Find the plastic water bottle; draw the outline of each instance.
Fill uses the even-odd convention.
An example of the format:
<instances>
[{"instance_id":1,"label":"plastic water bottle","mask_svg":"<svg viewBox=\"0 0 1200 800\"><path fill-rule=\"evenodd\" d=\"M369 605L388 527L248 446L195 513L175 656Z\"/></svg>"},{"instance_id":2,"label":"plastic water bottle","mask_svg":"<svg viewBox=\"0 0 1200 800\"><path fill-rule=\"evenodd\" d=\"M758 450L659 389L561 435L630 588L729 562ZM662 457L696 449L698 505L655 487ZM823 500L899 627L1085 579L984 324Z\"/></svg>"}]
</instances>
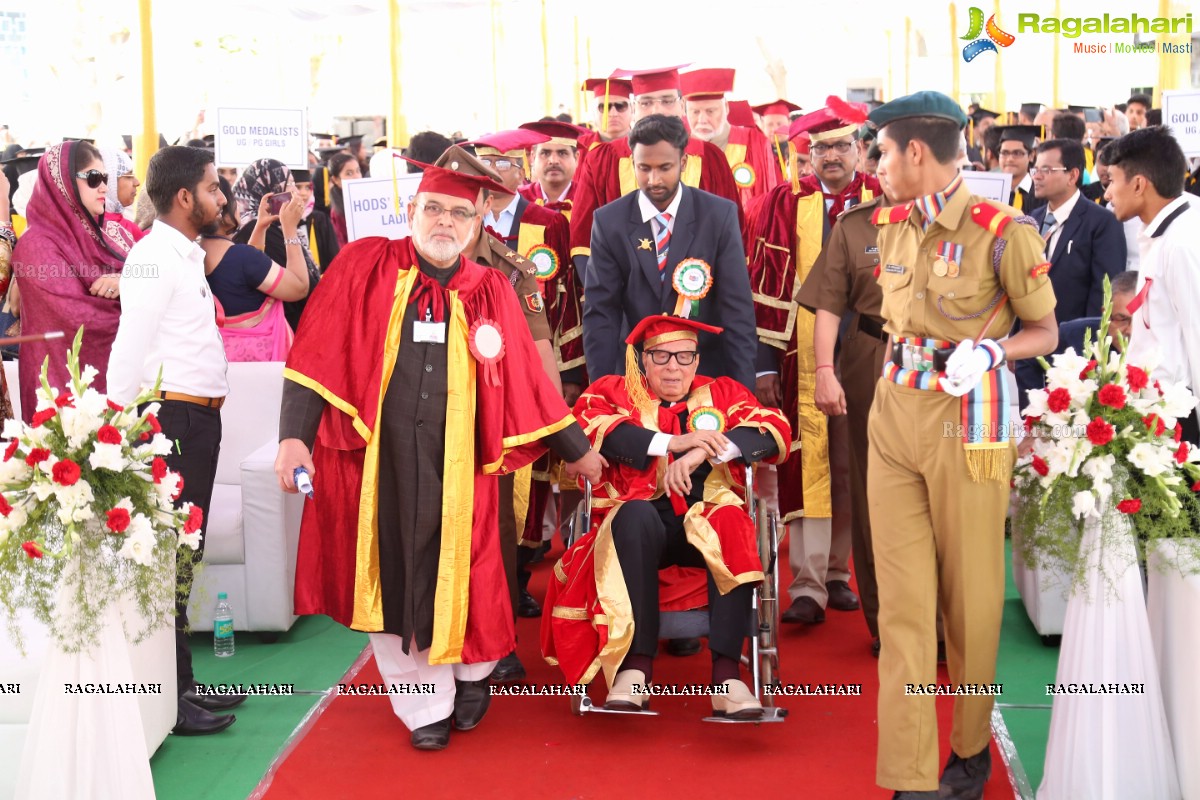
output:
<instances>
[{"instance_id":1,"label":"plastic water bottle","mask_svg":"<svg viewBox=\"0 0 1200 800\"><path fill-rule=\"evenodd\" d=\"M214 654L218 657L227 657L235 654L235 638L232 611L225 592L220 591L214 616Z\"/></svg>"}]
</instances>

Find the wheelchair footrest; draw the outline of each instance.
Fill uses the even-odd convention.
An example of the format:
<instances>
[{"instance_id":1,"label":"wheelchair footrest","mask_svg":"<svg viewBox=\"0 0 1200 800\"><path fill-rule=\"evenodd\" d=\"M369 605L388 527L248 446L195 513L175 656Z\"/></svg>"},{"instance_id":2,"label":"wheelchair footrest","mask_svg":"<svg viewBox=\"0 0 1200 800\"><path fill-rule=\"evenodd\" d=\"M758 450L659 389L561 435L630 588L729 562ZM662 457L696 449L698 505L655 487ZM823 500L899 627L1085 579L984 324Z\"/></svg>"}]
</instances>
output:
<instances>
[{"instance_id":1,"label":"wheelchair footrest","mask_svg":"<svg viewBox=\"0 0 1200 800\"><path fill-rule=\"evenodd\" d=\"M602 706L595 705L589 697L585 695L578 698L572 698L572 709L575 714L580 715L588 713L617 714L637 716L659 716L658 712L652 711L647 709L643 710L621 710L607 709Z\"/></svg>"},{"instance_id":2,"label":"wheelchair footrest","mask_svg":"<svg viewBox=\"0 0 1200 800\"><path fill-rule=\"evenodd\" d=\"M773 723L784 722L787 715L787 709L776 707L764 707L764 713L762 717L757 719L735 719L726 717L712 716L703 718L703 722L708 722L730 724L750 724Z\"/></svg>"}]
</instances>

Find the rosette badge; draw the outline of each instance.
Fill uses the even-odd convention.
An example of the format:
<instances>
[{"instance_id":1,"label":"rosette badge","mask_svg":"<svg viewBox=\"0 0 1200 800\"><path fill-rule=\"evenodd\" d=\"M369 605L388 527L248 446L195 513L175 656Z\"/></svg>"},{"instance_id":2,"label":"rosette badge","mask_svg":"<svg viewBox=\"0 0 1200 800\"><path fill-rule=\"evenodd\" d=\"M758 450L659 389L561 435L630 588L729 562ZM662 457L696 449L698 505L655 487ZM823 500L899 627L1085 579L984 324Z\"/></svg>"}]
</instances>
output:
<instances>
[{"instance_id":1,"label":"rosette badge","mask_svg":"<svg viewBox=\"0 0 1200 800\"><path fill-rule=\"evenodd\" d=\"M475 359L484 367L485 379L490 386L496 387L500 385L500 380L497 368L497 364L504 355L505 345L503 334L498 323L486 318L481 318L474 323L469 332L469 349Z\"/></svg>"},{"instance_id":2,"label":"rosette badge","mask_svg":"<svg viewBox=\"0 0 1200 800\"><path fill-rule=\"evenodd\" d=\"M687 424L689 431L712 431L721 432L726 429L726 419L724 414L718 409L711 407L700 407L691 412L688 417Z\"/></svg>"},{"instance_id":3,"label":"rosette badge","mask_svg":"<svg viewBox=\"0 0 1200 800\"><path fill-rule=\"evenodd\" d=\"M700 258L686 258L679 263L673 272L672 285L679 297L675 311L675 315L690 318L698 309L699 301L707 295L711 288L713 280L711 266Z\"/></svg>"},{"instance_id":4,"label":"rosette badge","mask_svg":"<svg viewBox=\"0 0 1200 800\"><path fill-rule=\"evenodd\" d=\"M753 187L757 179L756 173L752 166L745 162L741 162L732 168L732 173L734 180L738 187L744 189Z\"/></svg>"},{"instance_id":5,"label":"rosette badge","mask_svg":"<svg viewBox=\"0 0 1200 800\"><path fill-rule=\"evenodd\" d=\"M533 246L524 256L534 265L536 278L541 281L548 281L556 276L560 266L558 257L552 248L544 244Z\"/></svg>"}]
</instances>

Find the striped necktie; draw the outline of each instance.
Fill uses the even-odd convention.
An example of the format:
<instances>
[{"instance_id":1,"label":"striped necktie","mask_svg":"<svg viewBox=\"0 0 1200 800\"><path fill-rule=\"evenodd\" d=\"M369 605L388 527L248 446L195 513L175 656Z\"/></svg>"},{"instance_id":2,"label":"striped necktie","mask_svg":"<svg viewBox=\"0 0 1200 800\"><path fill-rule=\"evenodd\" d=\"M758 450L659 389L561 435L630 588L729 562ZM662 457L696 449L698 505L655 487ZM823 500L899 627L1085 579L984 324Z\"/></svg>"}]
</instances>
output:
<instances>
[{"instance_id":1,"label":"striped necktie","mask_svg":"<svg viewBox=\"0 0 1200 800\"><path fill-rule=\"evenodd\" d=\"M663 212L653 218L656 223L655 228L655 238L658 267L660 271L660 276L665 272L671 235L669 225L671 214Z\"/></svg>"},{"instance_id":2,"label":"striped necktie","mask_svg":"<svg viewBox=\"0 0 1200 800\"><path fill-rule=\"evenodd\" d=\"M1045 244L1044 251L1046 255L1050 255L1051 240L1057 228L1057 221L1052 212L1047 210L1045 217L1040 229L1040 233L1044 240Z\"/></svg>"}]
</instances>

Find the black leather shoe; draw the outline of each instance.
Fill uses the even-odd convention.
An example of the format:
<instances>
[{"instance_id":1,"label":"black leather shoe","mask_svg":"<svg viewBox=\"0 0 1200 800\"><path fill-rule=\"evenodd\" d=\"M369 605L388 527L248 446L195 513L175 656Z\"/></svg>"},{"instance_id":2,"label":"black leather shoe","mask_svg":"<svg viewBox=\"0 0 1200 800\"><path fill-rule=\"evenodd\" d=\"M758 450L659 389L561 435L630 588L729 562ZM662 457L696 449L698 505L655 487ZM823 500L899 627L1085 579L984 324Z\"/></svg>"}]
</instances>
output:
<instances>
[{"instance_id":1,"label":"black leather shoe","mask_svg":"<svg viewBox=\"0 0 1200 800\"><path fill-rule=\"evenodd\" d=\"M877 637L872 640L871 647L871 653L874 658L879 658L880 653L881 649L881 640Z\"/></svg>"},{"instance_id":2,"label":"black leather shoe","mask_svg":"<svg viewBox=\"0 0 1200 800\"><path fill-rule=\"evenodd\" d=\"M859 600L846 581L837 580L826 583L826 587L828 595L827 606L835 610L844 611L853 611L859 609L860 605Z\"/></svg>"},{"instance_id":3,"label":"black leather shoe","mask_svg":"<svg viewBox=\"0 0 1200 800\"><path fill-rule=\"evenodd\" d=\"M701 643L699 638L680 638L676 639L668 639L666 647L666 652L672 656L681 657L686 657L694 655L700 651L701 647Z\"/></svg>"},{"instance_id":4,"label":"black leather shoe","mask_svg":"<svg viewBox=\"0 0 1200 800\"><path fill-rule=\"evenodd\" d=\"M235 722L235 715L216 715L182 698L178 701L177 720L176 726L171 730L174 735L204 735L217 733L224 730Z\"/></svg>"},{"instance_id":5,"label":"black leather shoe","mask_svg":"<svg viewBox=\"0 0 1200 800\"><path fill-rule=\"evenodd\" d=\"M523 681L526 677L526 671L515 651L499 660L490 676L490 680L497 683L509 683Z\"/></svg>"},{"instance_id":6,"label":"black leather shoe","mask_svg":"<svg viewBox=\"0 0 1200 800\"><path fill-rule=\"evenodd\" d=\"M246 700L247 694L210 694L200 695L193 689L188 691L183 695L183 699L210 712L224 711L236 707Z\"/></svg>"},{"instance_id":7,"label":"black leather shoe","mask_svg":"<svg viewBox=\"0 0 1200 800\"><path fill-rule=\"evenodd\" d=\"M939 792L930 790L931 791L896 791L893 796L892 800L938 800L939 796Z\"/></svg>"},{"instance_id":8,"label":"black leather shoe","mask_svg":"<svg viewBox=\"0 0 1200 800\"><path fill-rule=\"evenodd\" d=\"M794 600L790 607L783 613L781 620L786 623L801 623L811 625L825 622L825 612L815 600L810 597L804 596Z\"/></svg>"},{"instance_id":9,"label":"black leather shoe","mask_svg":"<svg viewBox=\"0 0 1200 800\"><path fill-rule=\"evenodd\" d=\"M544 559L549 550L550 542L545 540L538 548L536 548L529 562L530 565L541 563Z\"/></svg>"},{"instance_id":10,"label":"black leather shoe","mask_svg":"<svg viewBox=\"0 0 1200 800\"><path fill-rule=\"evenodd\" d=\"M938 797L953 800L980 800L983 796L984 788L991 774L991 761L990 748L985 747L981 752L969 758L962 758L952 751L939 783Z\"/></svg>"},{"instance_id":11,"label":"black leather shoe","mask_svg":"<svg viewBox=\"0 0 1200 800\"><path fill-rule=\"evenodd\" d=\"M522 590L519 595L517 615L523 618L533 618L542 616L542 607L528 590Z\"/></svg>"},{"instance_id":12,"label":"black leather shoe","mask_svg":"<svg viewBox=\"0 0 1200 800\"><path fill-rule=\"evenodd\" d=\"M423 726L411 731L410 742L414 748L422 750L442 750L447 747L450 735L451 719L447 718L440 721Z\"/></svg>"},{"instance_id":13,"label":"black leather shoe","mask_svg":"<svg viewBox=\"0 0 1200 800\"><path fill-rule=\"evenodd\" d=\"M461 731L468 731L477 726L485 715L490 704L490 679L485 678L478 681L455 681L456 692L454 703L454 727Z\"/></svg>"}]
</instances>

